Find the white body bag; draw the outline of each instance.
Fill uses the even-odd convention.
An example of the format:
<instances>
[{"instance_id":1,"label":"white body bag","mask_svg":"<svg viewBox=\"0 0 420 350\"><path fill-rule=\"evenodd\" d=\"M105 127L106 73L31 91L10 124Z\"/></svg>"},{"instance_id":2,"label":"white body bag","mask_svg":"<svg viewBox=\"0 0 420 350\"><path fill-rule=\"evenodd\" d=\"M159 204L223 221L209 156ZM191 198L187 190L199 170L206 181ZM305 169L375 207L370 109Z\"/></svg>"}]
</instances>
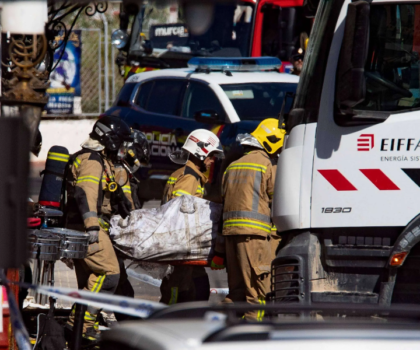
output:
<instances>
[{"instance_id":1,"label":"white body bag","mask_svg":"<svg viewBox=\"0 0 420 350\"><path fill-rule=\"evenodd\" d=\"M141 209L131 212L129 217L122 219L119 215L111 217L110 235L115 248L121 251L130 259L147 261L162 262L180 260L208 261L213 254L218 228L222 215L222 205L192 196L184 195L173 199L158 209Z\"/></svg>"}]
</instances>

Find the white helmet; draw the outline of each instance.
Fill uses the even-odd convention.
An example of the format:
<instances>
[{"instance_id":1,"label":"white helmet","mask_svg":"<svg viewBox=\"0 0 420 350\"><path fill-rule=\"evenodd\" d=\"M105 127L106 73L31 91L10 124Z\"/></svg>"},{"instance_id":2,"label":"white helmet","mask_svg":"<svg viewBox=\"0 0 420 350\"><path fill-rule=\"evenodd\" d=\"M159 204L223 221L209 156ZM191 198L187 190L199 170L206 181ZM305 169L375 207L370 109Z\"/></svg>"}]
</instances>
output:
<instances>
[{"instance_id":1,"label":"white helmet","mask_svg":"<svg viewBox=\"0 0 420 350\"><path fill-rule=\"evenodd\" d=\"M223 150L219 138L215 134L208 130L204 129L197 129L190 133L187 138L183 146L181 151L176 151L170 154L170 159L174 162L180 164L184 164L187 162L189 154L193 155L202 161L210 155L215 156L219 158L223 158Z\"/></svg>"}]
</instances>

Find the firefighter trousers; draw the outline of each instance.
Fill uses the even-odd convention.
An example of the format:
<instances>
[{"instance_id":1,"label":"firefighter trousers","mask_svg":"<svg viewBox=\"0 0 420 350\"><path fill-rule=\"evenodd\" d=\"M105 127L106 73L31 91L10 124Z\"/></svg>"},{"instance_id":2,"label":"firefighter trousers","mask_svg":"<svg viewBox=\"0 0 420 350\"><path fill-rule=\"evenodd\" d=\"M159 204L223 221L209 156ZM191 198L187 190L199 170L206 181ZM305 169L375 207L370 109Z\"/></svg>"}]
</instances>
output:
<instances>
[{"instance_id":1,"label":"firefighter trousers","mask_svg":"<svg viewBox=\"0 0 420 350\"><path fill-rule=\"evenodd\" d=\"M102 228L99 232L98 243L89 244L87 255L85 259L74 259L78 288L96 293L108 293L113 294L117 287L120 276L120 270L118 261L115 252L108 234ZM92 328L98 330L97 317L99 309L89 306L84 317L84 321L83 332L85 333L87 329ZM68 325L74 326L75 304L69 318Z\"/></svg>"},{"instance_id":2,"label":"firefighter trousers","mask_svg":"<svg viewBox=\"0 0 420 350\"><path fill-rule=\"evenodd\" d=\"M162 296L160 302L170 305L183 302L196 301L208 301L210 294L210 288L209 279L204 267L200 266L182 265L175 265L172 273L163 279L160 289Z\"/></svg>"},{"instance_id":3,"label":"firefighter trousers","mask_svg":"<svg viewBox=\"0 0 420 350\"><path fill-rule=\"evenodd\" d=\"M276 234L271 234L270 241L271 249L271 253L272 255L271 260L274 260L276 257L277 250L281 241L282 238Z\"/></svg>"},{"instance_id":4,"label":"firefighter trousers","mask_svg":"<svg viewBox=\"0 0 420 350\"><path fill-rule=\"evenodd\" d=\"M227 268L229 293L224 301L225 303L242 302L246 302L250 304L265 305L266 294L270 291L270 278L271 262L273 254L271 245L269 238L255 235L225 235L226 253L226 264ZM244 319L262 321L264 314L263 310L245 312Z\"/></svg>"},{"instance_id":5,"label":"firefighter trousers","mask_svg":"<svg viewBox=\"0 0 420 350\"><path fill-rule=\"evenodd\" d=\"M124 262L124 257L119 252L114 249L119 263L120 271L120 276L118 284L114 294L120 296L122 296L134 298L135 294L134 290L129 280ZM123 314L116 312L114 312L115 317L119 323L121 321L127 320L138 319L136 317Z\"/></svg>"}]
</instances>

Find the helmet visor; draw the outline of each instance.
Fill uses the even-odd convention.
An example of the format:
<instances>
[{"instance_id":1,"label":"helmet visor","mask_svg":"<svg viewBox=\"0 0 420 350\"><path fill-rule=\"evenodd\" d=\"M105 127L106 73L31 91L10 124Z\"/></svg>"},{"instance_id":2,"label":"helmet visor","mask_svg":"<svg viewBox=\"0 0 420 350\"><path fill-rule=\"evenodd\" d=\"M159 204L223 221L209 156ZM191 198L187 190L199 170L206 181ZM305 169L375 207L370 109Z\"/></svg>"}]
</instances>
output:
<instances>
[{"instance_id":1,"label":"helmet visor","mask_svg":"<svg viewBox=\"0 0 420 350\"><path fill-rule=\"evenodd\" d=\"M109 142L108 142L104 145L111 151L118 151L123 144L123 142L120 137L119 138L116 134L113 134L109 135Z\"/></svg>"},{"instance_id":2,"label":"helmet visor","mask_svg":"<svg viewBox=\"0 0 420 350\"><path fill-rule=\"evenodd\" d=\"M117 155L118 160L120 160L120 161L125 159L127 155L127 150L129 145L130 144L126 142L122 142L118 150Z\"/></svg>"},{"instance_id":3,"label":"helmet visor","mask_svg":"<svg viewBox=\"0 0 420 350\"><path fill-rule=\"evenodd\" d=\"M187 151L182 149L181 150L177 150L169 154L169 158L172 159L170 160L176 164L185 165L187 162L189 158L189 154L191 154Z\"/></svg>"},{"instance_id":4,"label":"helmet visor","mask_svg":"<svg viewBox=\"0 0 420 350\"><path fill-rule=\"evenodd\" d=\"M224 152L220 143L219 143L216 149L212 151L209 155L209 156L213 156L218 159L224 159L225 157Z\"/></svg>"},{"instance_id":5,"label":"helmet visor","mask_svg":"<svg viewBox=\"0 0 420 350\"><path fill-rule=\"evenodd\" d=\"M143 132L142 132L138 130L134 129L132 130L133 142L133 150L135 151L136 155L139 160L143 165L147 165L149 163L150 159L150 146L146 136Z\"/></svg>"},{"instance_id":6,"label":"helmet visor","mask_svg":"<svg viewBox=\"0 0 420 350\"><path fill-rule=\"evenodd\" d=\"M131 132L129 134L125 132L121 133L119 133L118 136L124 141L129 142L133 142L134 140L133 136Z\"/></svg>"},{"instance_id":7,"label":"helmet visor","mask_svg":"<svg viewBox=\"0 0 420 350\"><path fill-rule=\"evenodd\" d=\"M249 146L261 149L265 149L263 147L255 137L247 133L245 134L238 134L236 138L236 141L240 143L243 146Z\"/></svg>"},{"instance_id":8,"label":"helmet visor","mask_svg":"<svg viewBox=\"0 0 420 350\"><path fill-rule=\"evenodd\" d=\"M225 159L225 157L224 153L216 152L212 152L211 155L218 159Z\"/></svg>"}]
</instances>

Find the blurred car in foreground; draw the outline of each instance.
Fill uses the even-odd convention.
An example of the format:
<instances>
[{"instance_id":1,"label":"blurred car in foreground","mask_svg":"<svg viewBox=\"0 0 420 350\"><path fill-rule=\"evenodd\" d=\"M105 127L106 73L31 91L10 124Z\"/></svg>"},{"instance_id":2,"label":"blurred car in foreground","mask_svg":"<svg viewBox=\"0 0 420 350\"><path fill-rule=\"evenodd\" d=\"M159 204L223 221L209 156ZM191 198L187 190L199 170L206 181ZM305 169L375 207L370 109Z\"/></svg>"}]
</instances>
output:
<instances>
[{"instance_id":1,"label":"blurred car in foreground","mask_svg":"<svg viewBox=\"0 0 420 350\"><path fill-rule=\"evenodd\" d=\"M193 307L179 305L166 309L147 320L127 322L120 325L103 334L101 349L153 350L200 349L212 350L229 349L284 349L339 350L367 349L371 350L417 349L420 343L420 325L418 319L420 315L420 308L416 306L388 309L377 309L363 305L343 306L325 305L314 308L302 308L299 312L299 307L282 309L289 315L272 317L265 322L247 323L237 317L220 317L223 306L202 308L195 311ZM272 304L266 308L266 312L272 311L280 306ZM230 307L230 311L235 311L235 307Z\"/></svg>"}]
</instances>

